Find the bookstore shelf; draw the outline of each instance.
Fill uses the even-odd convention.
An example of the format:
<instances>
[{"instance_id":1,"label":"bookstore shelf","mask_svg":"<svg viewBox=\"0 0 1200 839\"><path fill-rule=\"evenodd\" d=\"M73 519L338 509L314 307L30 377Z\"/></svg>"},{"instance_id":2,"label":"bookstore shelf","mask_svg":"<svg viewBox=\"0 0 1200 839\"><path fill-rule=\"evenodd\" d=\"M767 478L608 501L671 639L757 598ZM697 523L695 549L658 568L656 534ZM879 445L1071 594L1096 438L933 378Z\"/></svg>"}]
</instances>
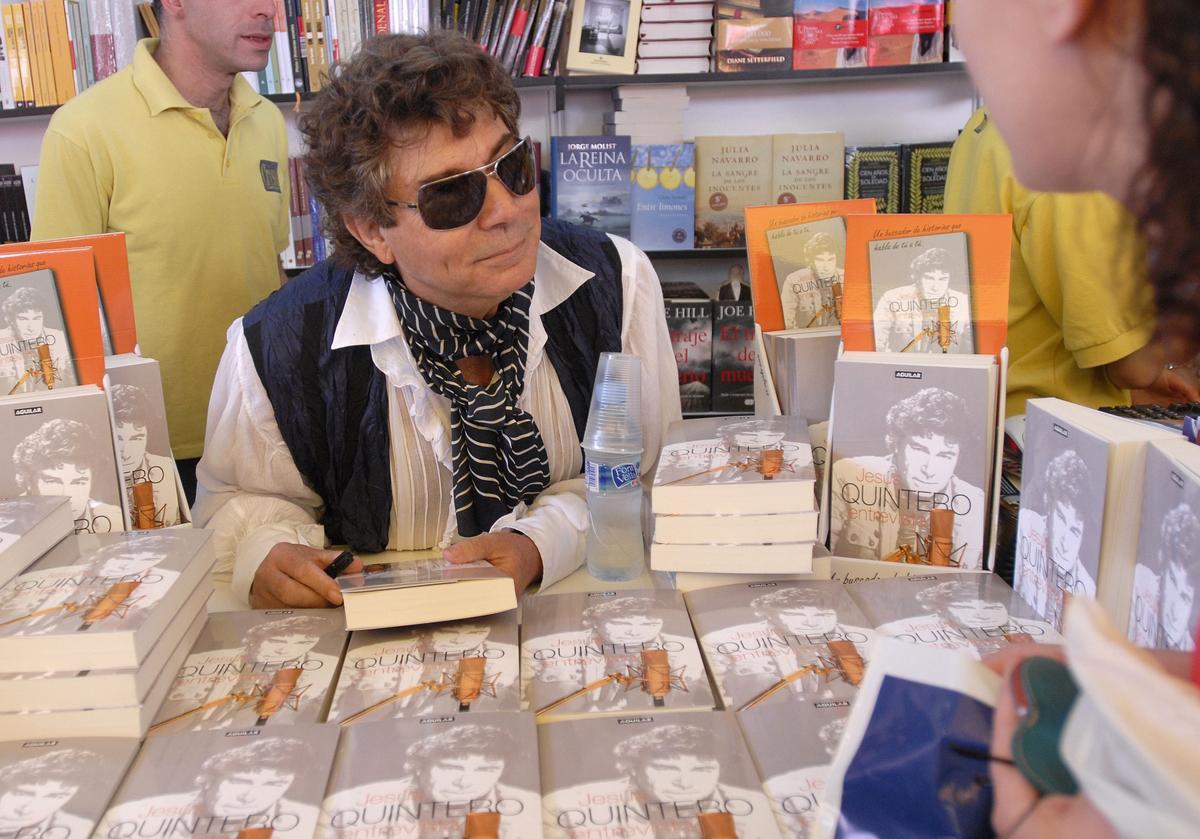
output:
<instances>
[{"instance_id":1,"label":"bookstore shelf","mask_svg":"<svg viewBox=\"0 0 1200 839\"><path fill-rule=\"evenodd\" d=\"M663 250L645 250L646 255L652 259L712 259L716 260L744 258L747 250L743 247L732 247L730 248L693 249Z\"/></svg>"}]
</instances>

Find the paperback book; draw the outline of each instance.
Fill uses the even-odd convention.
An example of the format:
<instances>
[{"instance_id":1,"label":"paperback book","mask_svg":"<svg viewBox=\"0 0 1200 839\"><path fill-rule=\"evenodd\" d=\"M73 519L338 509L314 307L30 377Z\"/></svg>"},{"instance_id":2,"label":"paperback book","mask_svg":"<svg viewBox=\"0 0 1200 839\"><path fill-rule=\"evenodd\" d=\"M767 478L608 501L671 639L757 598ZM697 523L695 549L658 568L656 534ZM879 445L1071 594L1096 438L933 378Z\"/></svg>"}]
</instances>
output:
<instances>
[{"instance_id":1,"label":"paperback book","mask_svg":"<svg viewBox=\"0 0 1200 839\"><path fill-rule=\"evenodd\" d=\"M5 836L51 839L89 839L138 749L137 738L74 738L68 739L0 742L0 801L5 802L0 814Z\"/></svg>"},{"instance_id":2,"label":"paperback book","mask_svg":"<svg viewBox=\"0 0 1200 839\"><path fill-rule=\"evenodd\" d=\"M773 158L772 187L775 204L807 203L842 200L844 192L844 136L840 131L802 134L777 134L772 137Z\"/></svg>"},{"instance_id":3,"label":"paperback book","mask_svg":"<svg viewBox=\"0 0 1200 839\"><path fill-rule=\"evenodd\" d=\"M645 250L692 250L695 213L695 186L694 145L688 142L671 145L636 145L632 147L632 160L634 165L633 188L632 242Z\"/></svg>"},{"instance_id":4,"label":"paperback book","mask_svg":"<svg viewBox=\"0 0 1200 839\"><path fill-rule=\"evenodd\" d=\"M206 577L215 559L209 531L182 530L121 533L67 538L27 570L0 589L0 672L16 673L47 670L136 668L195 588Z\"/></svg>"},{"instance_id":5,"label":"paperback book","mask_svg":"<svg viewBox=\"0 0 1200 839\"><path fill-rule=\"evenodd\" d=\"M179 733L150 739L143 746L96 831L99 836L171 835L184 830L195 836L235 835L262 836L267 832L284 839L309 839L317 829L320 807L340 734L336 726L300 724L286 727Z\"/></svg>"},{"instance_id":6,"label":"paperback book","mask_svg":"<svg viewBox=\"0 0 1200 839\"><path fill-rule=\"evenodd\" d=\"M722 18L716 21L716 67L718 72L734 73L769 69L786 70L792 65L792 15L775 17L767 16L760 10L757 15L737 18ZM746 2L747 6L758 6L758 2Z\"/></svg>"},{"instance_id":7,"label":"paperback book","mask_svg":"<svg viewBox=\"0 0 1200 839\"><path fill-rule=\"evenodd\" d=\"M682 716L653 713L614 718L577 720L539 727L538 733L546 839L564 839L584 835L601 835L617 822L625 835L775 839L780 835L768 801L733 715L725 711Z\"/></svg>"},{"instance_id":8,"label":"paperback book","mask_svg":"<svg viewBox=\"0 0 1200 839\"><path fill-rule=\"evenodd\" d=\"M707 664L726 710L742 710L781 703L793 706L852 699L854 690L861 679L874 631L843 583L830 581L791 582L747 582L690 592L686 599Z\"/></svg>"},{"instance_id":9,"label":"paperback book","mask_svg":"<svg viewBox=\"0 0 1200 839\"><path fill-rule=\"evenodd\" d=\"M626 136L560 136L551 138L551 188L550 203L552 217L627 238L630 234L632 207L630 172L632 168L630 139Z\"/></svg>"},{"instance_id":10,"label":"paperback book","mask_svg":"<svg viewBox=\"0 0 1200 839\"><path fill-rule=\"evenodd\" d=\"M762 336L771 375L783 414L800 416L810 420L810 436L813 421L827 420L830 414L834 380L835 363L841 343L841 334L839 325L820 328L790 330L768 333ZM817 440L813 437L814 461L819 468L824 459L817 461ZM820 485L820 471L816 476Z\"/></svg>"},{"instance_id":11,"label":"paperback book","mask_svg":"<svg viewBox=\"0 0 1200 839\"><path fill-rule=\"evenodd\" d=\"M345 726L394 717L410 717L458 713L518 710L520 662L515 611L498 615L411 628L353 632L337 684L328 718Z\"/></svg>"},{"instance_id":12,"label":"paperback book","mask_svg":"<svg viewBox=\"0 0 1200 839\"><path fill-rule=\"evenodd\" d=\"M0 586L28 567L56 544L73 532L73 521L69 500L65 498L49 496L45 497L0 498Z\"/></svg>"},{"instance_id":13,"label":"paperback book","mask_svg":"<svg viewBox=\"0 0 1200 839\"><path fill-rule=\"evenodd\" d=\"M357 839L365 829L382 836L435 837L490 837L497 839L534 839L543 836L537 739L534 722L528 713L486 713L448 714L409 719L388 719L356 725L344 731L322 809L318 835L327 839Z\"/></svg>"},{"instance_id":14,"label":"paperback book","mask_svg":"<svg viewBox=\"0 0 1200 839\"><path fill-rule=\"evenodd\" d=\"M901 212L917 214L942 213L950 158L953 143L908 144L902 145L903 197Z\"/></svg>"},{"instance_id":15,"label":"paperback book","mask_svg":"<svg viewBox=\"0 0 1200 839\"><path fill-rule=\"evenodd\" d=\"M743 247L746 243L743 211L748 207L773 203L771 185L772 137L767 136L695 137L697 175L696 198L695 243L697 248Z\"/></svg>"},{"instance_id":16,"label":"paperback book","mask_svg":"<svg viewBox=\"0 0 1200 839\"><path fill-rule=\"evenodd\" d=\"M748 298L737 302L718 300L714 305L712 376L713 374L713 411L738 414L751 414L754 409L754 365L755 361L753 304Z\"/></svg>"},{"instance_id":17,"label":"paperback book","mask_svg":"<svg viewBox=\"0 0 1200 839\"><path fill-rule=\"evenodd\" d=\"M175 676L167 698L161 707L151 730L154 734L323 722L334 680L347 638L341 616L330 610L263 610L214 613Z\"/></svg>"},{"instance_id":18,"label":"paperback book","mask_svg":"<svg viewBox=\"0 0 1200 839\"><path fill-rule=\"evenodd\" d=\"M1154 441L1147 448L1140 532L1129 607L1128 636L1136 644L1147 647L1190 651L1194 649L1197 626L1200 621L1200 604L1195 595L1200 579L1200 557L1195 549L1200 540L1200 449L1183 438L1167 441Z\"/></svg>"},{"instance_id":19,"label":"paperback book","mask_svg":"<svg viewBox=\"0 0 1200 839\"><path fill-rule=\"evenodd\" d=\"M75 532L94 534L122 531L127 527L110 409L105 393L95 386L85 385L8 397L0 408L0 458L12 466L0 471L0 497L69 497Z\"/></svg>"},{"instance_id":20,"label":"paperback book","mask_svg":"<svg viewBox=\"0 0 1200 839\"><path fill-rule=\"evenodd\" d=\"M813 509L812 489L815 479L806 423L803 417L746 417L691 419L670 424L654 479L653 504L655 514L757 514L807 512Z\"/></svg>"},{"instance_id":21,"label":"paperback book","mask_svg":"<svg viewBox=\"0 0 1200 839\"><path fill-rule=\"evenodd\" d=\"M868 0L793 0L793 39L792 68L796 70L807 69L825 69L867 66L868 29L867 22Z\"/></svg>"},{"instance_id":22,"label":"paperback book","mask_svg":"<svg viewBox=\"0 0 1200 839\"><path fill-rule=\"evenodd\" d=\"M988 498L994 457L997 369L992 356L957 356L954 364L923 362L894 354L847 352L836 363L830 450L830 550L837 556L976 570L983 568L989 511Z\"/></svg>"},{"instance_id":23,"label":"paperback book","mask_svg":"<svg viewBox=\"0 0 1200 839\"><path fill-rule=\"evenodd\" d=\"M867 200L848 201L838 200L822 203L758 206L745 209L746 242L755 307L755 319L765 332L797 328L814 329L840 323L845 280L846 242L846 219L850 214L874 213L874 202Z\"/></svg>"},{"instance_id":24,"label":"paperback book","mask_svg":"<svg viewBox=\"0 0 1200 839\"><path fill-rule=\"evenodd\" d=\"M874 198L877 213L902 213L902 186L901 145L867 147L865 146L846 148L846 199Z\"/></svg>"},{"instance_id":25,"label":"paperback book","mask_svg":"<svg viewBox=\"0 0 1200 839\"><path fill-rule=\"evenodd\" d=\"M665 316L678 371L679 390L682 410L690 414L713 411L713 301L707 298L665 298Z\"/></svg>"},{"instance_id":26,"label":"paperback book","mask_svg":"<svg viewBox=\"0 0 1200 839\"><path fill-rule=\"evenodd\" d=\"M939 63L943 60L944 0L870 0L869 19L869 66L898 66L914 64Z\"/></svg>"},{"instance_id":27,"label":"paperback book","mask_svg":"<svg viewBox=\"0 0 1200 839\"><path fill-rule=\"evenodd\" d=\"M945 216L896 215L869 217L857 216L847 220L846 278L843 308L843 338L847 350L935 354L976 353L998 355L1007 340L1008 291L1011 256L1011 217L1002 215Z\"/></svg>"},{"instance_id":28,"label":"paperback book","mask_svg":"<svg viewBox=\"0 0 1200 839\"><path fill-rule=\"evenodd\" d=\"M714 704L701 656L681 595L670 589L639 590L539 595L526 601L522 627L521 668L523 705L534 712L539 722L585 715L659 711L710 711Z\"/></svg>"},{"instance_id":29,"label":"paperback book","mask_svg":"<svg viewBox=\"0 0 1200 839\"><path fill-rule=\"evenodd\" d=\"M176 526L186 519L180 513L188 506L182 494L169 439L159 365L157 361L132 354L106 357L105 363L110 385L122 477L133 528L146 529Z\"/></svg>"},{"instance_id":30,"label":"paperback book","mask_svg":"<svg viewBox=\"0 0 1200 839\"><path fill-rule=\"evenodd\" d=\"M980 659L1000 651L1011 644L1030 642L1060 644L1062 639L1055 629L1036 615L999 576L988 572L963 574L931 574L856 583L848 589L880 636L894 638L909 644L965 651Z\"/></svg>"}]
</instances>

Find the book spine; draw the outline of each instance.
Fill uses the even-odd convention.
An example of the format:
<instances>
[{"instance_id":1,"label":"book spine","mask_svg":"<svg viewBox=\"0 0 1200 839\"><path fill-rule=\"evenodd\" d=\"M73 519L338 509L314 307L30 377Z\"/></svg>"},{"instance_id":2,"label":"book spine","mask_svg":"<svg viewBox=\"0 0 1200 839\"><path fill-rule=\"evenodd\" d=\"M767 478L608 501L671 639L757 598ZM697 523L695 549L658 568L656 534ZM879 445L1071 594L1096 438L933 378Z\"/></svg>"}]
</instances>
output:
<instances>
[{"instance_id":1,"label":"book spine","mask_svg":"<svg viewBox=\"0 0 1200 839\"><path fill-rule=\"evenodd\" d=\"M0 108L7 109L15 108L13 77L10 69L11 40L6 23L0 26ZM5 23L8 15L5 15ZM15 56L12 61L15 63Z\"/></svg>"},{"instance_id":2,"label":"book spine","mask_svg":"<svg viewBox=\"0 0 1200 839\"><path fill-rule=\"evenodd\" d=\"M13 9L11 4L0 5L0 18L2 18L7 49L9 81L13 92L13 108L22 108L26 106L24 94Z\"/></svg>"},{"instance_id":3,"label":"book spine","mask_svg":"<svg viewBox=\"0 0 1200 839\"><path fill-rule=\"evenodd\" d=\"M75 5L78 11L79 23L80 43L82 47L82 60L83 64L82 71L83 83L80 90L86 89L96 83L95 68L95 60L91 35L91 13L88 0L80 0Z\"/></svg>"},{"instance_id":4,"label":"book spine","mask_svg":"<svg viewBox=\"0 0 1200 839\"><path fill-rule=\"evenodd\" d=\"M28 23L29 17L28 3L13 4L14 21L24 96L27 107L36 107L37 103L33 79L34 67Z\"/></svg>"},{"instance_id":5,"label":"book spine","mask_svg":"<svg viewBox=\"0 0 1200 839\"><path fill-rule=\"evenodd\" d=\"M67 101L76 94L72 53L67 24L64 0L45 0L45 5L50 33L55 82L60 104Z\"/></svg>"},{"instance_id":6,"label":"book spine","mask_svg":"<svg viewBox=\"0 0 1200 839\"><path fill-rule=\"evenodd\" d=\"M374 0L373 34L390 33L390 17L388 0Z\"/></svg>"},{"instance_id":7,"label":"book spine","mask_svg":"<svg viewBox=\"0 0 1200 839\"><path fill-rule=\"evenodd\" d=\"M45 26L44 7L43 0L31 0L25 5L26 37L29 47L34 89L34 101L36 107L47 107L54 104L53 78L47 72L48 37Z\"/></svg>"},{"instance_id":8,"label":"book spine","mask_svg":"<svg viewBox=\"0 0 1200 839\"><path fill-rule=\"evenodd\" d=\"M542 69L542 76L556 75L555 70L557 60L567 30L564 24L567 6L566 0L556 0L553 14L545 57Z\"/></svg>"}]
</instances>

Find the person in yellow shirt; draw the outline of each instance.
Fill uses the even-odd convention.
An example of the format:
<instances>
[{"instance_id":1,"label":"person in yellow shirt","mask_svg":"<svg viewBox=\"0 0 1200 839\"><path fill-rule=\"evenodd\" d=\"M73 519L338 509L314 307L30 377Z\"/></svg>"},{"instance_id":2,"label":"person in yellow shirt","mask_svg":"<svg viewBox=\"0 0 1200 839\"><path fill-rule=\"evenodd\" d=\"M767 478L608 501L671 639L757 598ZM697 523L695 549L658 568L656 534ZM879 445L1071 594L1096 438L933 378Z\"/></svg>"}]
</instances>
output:
<instances>
[{"instance_id":1,"label":"person in yellow shirt","mask_svg":"<svg viewBox=\"0 0 1200 839\"><path fill-rule=\"evenodd\" d=\"M1027 399L1052 396L1091 407L1131 404L1131 390L1147 390L1149 397L1165 401L1200 400L1194 380L1169 363L1169 352L1155 338L1154 294L1145 274L1145 253L1132 217L1118 201L1098 192L1072 194L1035 192L1022 187L1013 176L1011 155L985 108L976 111L955 144L950 162L945 201L945 213L1005 213L1013 216L1008 342L1010 353L1007 396L1007 416L1024 414Z\"/></svg>"},{"instance_id":2,"label":"person in yellow shirt","mask_svg":"<svg viewBox=\"0 0 1200 839\"><path fill-rule=\"evenodd\" d=\"M119 231L126 232L138 338L142 354L160 361L171 440L186 484L194 485L194 465L202 450L208 399L229 324L281 284L278 255L288 243L289 197L287 136L281 112L238 75L265 68L274 36L274 0L156 0L162 37L139 42L131 65L72 99L54 114L43 139L32 238L36 240Z\"/></svg>"}]
</instances>

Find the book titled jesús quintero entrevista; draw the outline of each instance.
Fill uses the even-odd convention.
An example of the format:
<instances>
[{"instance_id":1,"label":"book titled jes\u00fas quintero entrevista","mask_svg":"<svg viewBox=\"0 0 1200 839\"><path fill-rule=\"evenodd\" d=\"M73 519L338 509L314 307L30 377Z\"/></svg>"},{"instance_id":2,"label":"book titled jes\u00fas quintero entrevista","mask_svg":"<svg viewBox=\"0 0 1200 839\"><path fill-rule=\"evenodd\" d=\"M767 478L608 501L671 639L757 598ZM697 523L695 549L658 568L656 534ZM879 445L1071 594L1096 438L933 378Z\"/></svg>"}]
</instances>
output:
<instances>
[{"instance_id":1,"label":"book titled jes\u00fas quintero entrevista","mask_svg":"<svg viewBox=\"0 0 1200 839\"><path fill-rule=\"evenodd\" d=\"M988 571L961 574L931 574L855 583L847 588L880 636L895 638L910 644L965 651L980 659L1002 650L1009 645L1029 642L1059 644L1063 640L1057 631L1027 606L999 576Z\"/></svg>"},{"instance_id":2,"label":"book titled jes\u00fas quintero entrevista","mask_svg":"<svg viewBox=\"0 0 1200 839\"><path fill-rule=\"evenodd\" d=\"M1017 593L1052 625L1061 628L1067 595L1099 599L1119 626L1126 626L1134 575L1130 557L1135 555L1139 528L1146 447L1150 440L1170 440L1178 435L1170 429L1117 417L1057 399L1033 399L1027 405L1024 440L1022 502L1018 520L1014 583Z\"/></svg>"},{"instance_id":3,"label":"book titled jes\u00fas quintero entrevista","mask_svg":"<svg viewBox=\"0 0 1200 839\"><path fill-rule=\"evenodd\" d=\"M436 837L490 836L499 839L537 839L543 835L536 728L531 714L483 712L389 719L355 725L344 730L323 806L317 836L323 839L356 839L366 830L382 836ZM490 833L472 833L468 828L468 817L496 820Z\"/></svg>"},{"instance_id":4,"label":"book titled jes\u00fas quintero entrevista","mask_svg":"<svg viewBox=\"0 0 1200 839\"><path fill-rule=\"evenodd\" d=\"M304 722L323 722L334 679L348 637L341 616L328 610L283 610L215 612L176 674L169 693L155 720L154 733L285 725Z\"/></svg>"},{"instance_id":5,"label":"book titled jes\u00fas quintero entrevista","mask_svg":"<svg viewBox=\"0 0 1200 839\"><path fill-rule=\"evenodd\" d=\"M704 513L753 515L812 511L814 474L806 422L802 417L710 417L679 421L669 427L654 479L653 505L655 514L699 515Z\"/></svg>"},{"instance_id":6,"label":"book titled jes\u00fas quintero entrevista","mask_svg":"<svg viewBox=\"0 0 1200 839\"><path fill-rule=\"evenodd\" d=\"M73 531L73 521L69 500L63 497L45 496L31 496L20 498L0 498L0 584L4 583L28 567L43 554Z\"/></svg>"},{"instance_id":7,"label":"book titled jes\u00fas quintero entrevista","mask_svg":"<svg viewBox=\"0 0 1200 839\"><path fill-rule=\"evenodd\" d=\"M411 628L354 632L340 673L328 719L346 725L397 717L412 717L437 714L518 710L520 662L515 612Z\"/></svg>"},{"instance_id":8,"label":"book titled jes\u00fas quintero entrevista","mask_svg":"<svg viewBox=\"0 0 1200 839\"><path fill-rule=\"evenodd\" d=\"M778 581L739 583L687 593L686 600L708 666L726 709L733 710L782 703L811 703L853 698L854 689L861 678L874 632L846 586L834 581Z\"/></svg>"},{"instance_id":9,"label":"book titled jes\u00fas quintero entrevista","mask_svg":"<svg viewBox=\"0 0 1200 839\"><path fill-rule=\"evenodd\" d=\"M271 831L270 835L282 839L310 839L314 834L340 731L335 725L299 724L293 726L176 733L147 740L97 828L97 836L170 836L181 832L202 837L231 836L247 831Z\"/></svg>"},{"instance_id":10,"label":"book titled jes\u00fas quintero entrevista","mask_svg":"<svg viewBox=\"0 0 1200 839\"><path fill-rule=\"evenodd\" d=\"M1147 448L1140 531L1129 606L1128 637L1141 646L1183 650L1194 650L1197 623L1200 618L1200 603L1195 596L1200 571L1200 479L1200 448L1181 438L1152 442Z\"/></svg>"},{"instance_id":11,"label":"book titled jes\u00fas quintero entrevista","mask_svg":"<svg viewBox=\"0 0 1200 839\"><path fill-rule=\"evenodd\" d=\"M632 241L641 248L649 250L689 250L693 248L693 235L695 216L695 186L694 145L689 142L670 145L636 145L632 147L633 181Z\"/></svg>"},{"instance_id":12,"label":"book titled jes\u00fas quintero entrevista","mask_svg":"<svg viewBox=\"0 0 1200 839\"><path fill-rule=\"evenodd\" d=\"M0 742L0 788L7 805L2 812L4 834L15 837L43 837L47 839L89 839L140 745L136 738L113 738L101 737Z\"/></svg>"},{"instance_id":13,"label":"book titled jes\u00fas quintero entrevista","mask_svg":"<svg viewBox=\"0 0 1200 839\"><path fill-rule=\"evenodd\" d=\"M603 835L611 825L619 825L623 836L735 836L739 839L776 839L780 834L769 803L732 713L720 711L701 714L673 715L654 712L612 718L572 720L538 727L546 839L565 839L586 835Z\"/></svg>"},{"instance_id":14,"label":"book titled jes\u00fas quintero entrevista","mask_svg":"<svg viewBox=\"0 0 1200 839\"><path fill-rule=\"evenodd\" d=\"M589 714L610 714L643 711L710 710L714 703L698 646L681 595L670 589L637 590L539 595L527 601L523 618L521 652L522 704L537 715L539 722Z\"/></svg>"},{"instance_id":15,"label":"book titled jes\u00fas quintero entrevista","mask_svg":"<svg viewBox=\"0 0 1200 839\"><path fill-rule=\"evenodd\" d=\"M344 598L344 611L347 630L358 630L408 626L501 613L516 608L517 604L512 578L485 561L455 564L441 557L421 557L396 563L367 565L362 573L342 575L336 580Z\"/></svg>"},{"instance_id":16,"label":"book titled jes\u00fas quintero entrevista","mask_svg":"<svg viewBox=\"0 0 1200 839\"><path fill-rule=\"evenodd\" d=\"M695 138L697 183L696 194L695 244L697 248L741 247L746 244L743 211L747 207L773 203L771 191L772 151L772 137L766 136L699 136Z\"/></svg>"},{"instance_id":17,"label":"book titled jes\u00fas quintero entrevista","mask_svg":"<svg viewBox=\"0 0 1200 839\"><path fill-rule=\"evenodd\" d=\"M559 136L551 138L551 192L550 201L552 217L617 235L629 237L632 212L631 169L631 146L629 136Z\"/></svg>"},{"instance_id":18,"label":"book titled jes\u00fas quintero entrevista","mask_svg":"<svg viewBox=\"0 0 1200 839\"><path fill-rule=\"evenodd\" d=\"M983 569L989 514L990 477L995 456L997 367L992 356L909 356L879 353L846 352L836 363L828 463L830 548L835 556L913 563L960 569Z\"/></svg>"},{"instance_id":19,"label":"book titled jes\u00fas quintero entrevista","mask_svg":"<svg viewBox=\"0 0 1200 839\"><path fill-rule=\"evenodd\" d=\"M93 384L9 397L0 408L0 458L11 467L0 471L0 496L67 496L70 500L75 532L97 534L126 530L126 518L115 444L112 418L104 392Z\"/></svg>"},{"instance_id":20,"label":"book titled jes\u00fas quintero entrevista","mask_svg":"<svg viewBox=\"0 0 1200 839\"><path fill-rule=\"evenodd\" d=\"M191 594L209 572L215 560L210 531L181 529L166 531L140 531L92 536L78 536L65 541L0 590L0 671L15 673L48 670L136 668Z\"/></svg>"}]
</instances>

